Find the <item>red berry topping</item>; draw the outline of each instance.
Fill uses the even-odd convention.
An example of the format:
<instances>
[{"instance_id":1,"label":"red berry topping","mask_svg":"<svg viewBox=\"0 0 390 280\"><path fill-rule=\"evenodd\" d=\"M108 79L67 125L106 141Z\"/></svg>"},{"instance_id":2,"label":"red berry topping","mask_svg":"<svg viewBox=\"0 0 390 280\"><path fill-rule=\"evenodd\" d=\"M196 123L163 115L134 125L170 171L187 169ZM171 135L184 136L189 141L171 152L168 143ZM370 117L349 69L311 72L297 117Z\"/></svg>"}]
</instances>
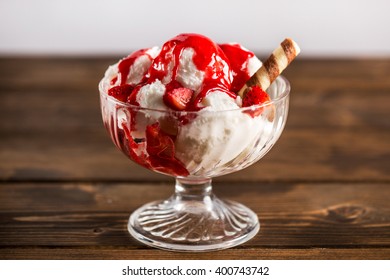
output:
<instances>
[{"instance_id":1,"label":"red berry topping","mask_svg":"<svg viewBox=\"0 0 390 280\"><path fill-rule=\"evenodd\" d=\"M175 158L175 150L174 143L171 137L166 133L161 130L159 123L155 123L146 127L146 150L149 155L149 159L152 169L161 172L173 175L174 176L187 176L190 174L187 170L179 160Z\"/></svg>"},{"instance_id":2,"label":"red berry topping","mask_svg":"<svg viewBox=\"0 0 390 280\"><path fill-rule=\"evenodd\" d=\"M170 159L174 158L174 144L172 139L165 133L161 129L159 123L156 123L151 125L147 126L146 130L146 134L147 150L148 154L156 156L163 158Z\"/></svg>"},{"instance_id":3,"label":"red berry topping","mask_svg":"<svg viewBox=\"0 0 390 280\"><path fill-rule=\"evenodd\" d=\"M271 101L269 95L258 86L253 86L247 92L244 96L242 102L242 107L247 107L255 105L260 105L267 102ZM255 111L249 113L253 117L260 115L263 111L264 107L260 107L255 110Z\"/></svg>"},{"instance_id":4,"label":"red berry topping","mask_svg":"<svg viewBox=\"0 0 390 280\"><path fill-rule=\"evenodd\" d=\"M136 143L131 134L129 129L123 123L127 145L125 148L127 155L135 162L149 169L175 176L182 176L184 177L189 175L189 173L182 163L174 156L174 143L171 136L161 130L159 123L146 126L146 141Z\"/></svg>"},{"instance_id":5,"label":"red berry topping","mask_svg":"<svg viewBox=\"0 0 390 280\"><path fill-rule=\"evenodd\" d=\"M119 101L126 102L127 99L129 95L130 95L134 88L133 86L126 84L122 85L113 87L108 90L108 95L109 95L119 100Z\"/></svg>"},{"instance_id":6,"label":"red berry topping","mask_svg":"<svg viewBox=\"0 0 390 280\"><path fill-rule=\"evenodd\" d=\"M233 81L230 90L234 92L238 92L250 78L248 67L248 60L253 57L254 57L254 53L248 50L246 50L238 44L222 44L218 46L220 46L229 60L233 76Z\"/></svg>"},{"instance_id":7,"label":"red berry topping","mask_svg":"<svg viewBox=\"0 0 390 280\"><path fill-rule=\"evenodd\" d=\"M142 84L137 86L136 86L128 97L127 99L127 103L128 103L132 105L138 106L140 105L138 101L137 100L137 96L139 92L143 85Z\"/></svg>"},{"instance_id":8,"label":"red berry topping","mask_svg":"<svg viewBox=\"0 0 390 280\"><path fill-rule=\"evenodd\" d=\"M163 99L164 103L169 107L175 110L181 111L186 109L188 104L191 100L193 95L193 91L191 89L180 87L181 88L176 88L172 90L168 91L164 94Z\"/></svg>"},{"instance_id":9,"label":"red berry topping","mask_svg":"<svg viewBox=\"0 0 390 280\"><path fill-rule=\"evenodd\" d=\"M131 135L130 131L127 127L125 123L122 124L125 134L125 138L127 141L127 147L124 148L126 152L127 155L134 161L140 165L150 169L151 168L149 160L146 153L144 151L145 142L137 143L136 143Z\"/></svg>"},{"instance_id":10,"label":"red berry topping","mask_svg":"<svg viewBox=\"0 0 390 280\"><path fill-rule=\"evenodd\" d=\"M269 95L258 86L254 86L250 88L250 90L244 95L242 106L245 107L262 104L268 101L270 101Z\"/></svg>"}]
</instances>

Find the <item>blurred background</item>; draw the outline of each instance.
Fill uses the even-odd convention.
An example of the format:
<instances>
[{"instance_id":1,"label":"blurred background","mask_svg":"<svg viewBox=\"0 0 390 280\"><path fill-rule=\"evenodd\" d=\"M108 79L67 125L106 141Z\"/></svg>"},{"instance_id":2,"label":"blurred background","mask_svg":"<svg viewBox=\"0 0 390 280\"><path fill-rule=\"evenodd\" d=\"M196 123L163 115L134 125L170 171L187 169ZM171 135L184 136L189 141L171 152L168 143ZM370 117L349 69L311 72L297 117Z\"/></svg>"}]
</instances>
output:
<instances>
[{"instance_id":1,"label":"blurred background","mask_svg":"<svg viewBox=\"0 0 390 280\"><path fill-rule=\"evenodd\" d=\"M179 33L188 32L202 33L218 42L238 42L257 53L268 53L286 37L293 37L303 48L302 57L382 57L390 55L390 18L388 14L390 9L390 0L358 0L354 1L340 0L317 1L303 0L290 1L284 0L263 1L243 0L200 0L194 1L164 0L133 1L125 0L0 0L0 55L99 55L123 55L135 49L159 45Z\"/></svg>"}]
</instances>

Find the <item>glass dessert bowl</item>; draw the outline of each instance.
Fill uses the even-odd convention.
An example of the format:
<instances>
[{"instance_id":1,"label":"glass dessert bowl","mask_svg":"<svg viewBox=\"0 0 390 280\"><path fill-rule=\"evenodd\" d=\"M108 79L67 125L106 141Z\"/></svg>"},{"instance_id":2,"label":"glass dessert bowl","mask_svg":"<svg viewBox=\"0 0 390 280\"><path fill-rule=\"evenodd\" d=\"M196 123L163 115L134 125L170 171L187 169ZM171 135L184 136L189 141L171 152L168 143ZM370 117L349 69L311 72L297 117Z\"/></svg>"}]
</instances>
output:
<instances>
[{"instance_id":1,"label":"glass dessert bowl","mask_svg":"<svg viewBox=\"0 0 390 280\"><path fill-rule=\"evenodd\" d=\"M108 95L101 82L99 86L102 116L105 127L115 145L130 159L140 165L153 171L174 177L176 181L174 194L168 199L149 203L141 207L131 214L128 224L128 230L135 239L150 246L168 250L183 251L207 251L224 249L241 244L255 236L260 227L257 215L247 207L237 202L221 200L212 193L212 178L241 170L258 161L270 150L280 136L287 119L290 88L289 81L280 75L267 90L271 100L263 104L223 111L203 110L190 112L186 111L158 110L143 108L122 102Z\"/></svg>"}]
</instances>

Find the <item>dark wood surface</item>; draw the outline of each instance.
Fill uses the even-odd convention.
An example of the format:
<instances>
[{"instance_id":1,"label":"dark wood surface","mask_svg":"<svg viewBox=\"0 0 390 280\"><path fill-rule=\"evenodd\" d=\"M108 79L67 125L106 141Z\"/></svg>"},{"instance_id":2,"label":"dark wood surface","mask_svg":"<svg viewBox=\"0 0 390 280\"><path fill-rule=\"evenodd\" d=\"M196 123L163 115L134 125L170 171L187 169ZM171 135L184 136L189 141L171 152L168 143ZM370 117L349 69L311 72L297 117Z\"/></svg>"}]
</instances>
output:
<instances>
[{"instance_id":1,"label":"dark wood surface","mask_svg":"<svg viewBox=\"0 0 390 280\"><path fill-rule=\"evenodd\" d=\"M173 180L141 168L132 163L116 149L103 128L98 100L97 85L107 66L118 58L0 58L0 259L390 259L390 60L297 60L284 73L293 85L288 122L280 140L262 160L247 169L215 179L215 192L221 197L237 200L252 208L261 219L261 230L257 236L243 245L228 250L206 253L175 253L149 248L133 240L127 232L126 225L129 214L142 204L154 200L167 198L173 191Z\"/></svg>"}]
</instances>

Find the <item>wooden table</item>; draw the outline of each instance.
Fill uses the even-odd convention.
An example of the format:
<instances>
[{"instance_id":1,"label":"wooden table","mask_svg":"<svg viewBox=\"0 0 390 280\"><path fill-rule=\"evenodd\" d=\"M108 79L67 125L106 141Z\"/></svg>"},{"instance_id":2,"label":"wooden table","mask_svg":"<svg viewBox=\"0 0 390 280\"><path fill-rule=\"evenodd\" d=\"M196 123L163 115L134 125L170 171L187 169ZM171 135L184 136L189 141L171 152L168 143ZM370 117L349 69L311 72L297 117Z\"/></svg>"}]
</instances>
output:
<instances>
[{"instance_id":1,"label":"wooden table","mask_svg":"<svg viewBox=\"0 0 390 280\"><path fill-rule=\"evenodd\" d=\"M107 66L114 63L117 58L0 58L0 259L390 259L390 60L298 60L284 73L292 85L289 119L281 138L270 152L259 162L244 170L215 180L215 192L221 197L234 199L252 208L261 219L261 231L255 238L238 247L222 251L206 253L176 253L149 248L133 240L127 232L126 225L129 214L142 204L153 200L167 198L173 191L173 179L155 174L132 163L114 147L103 127L100 114L97 85Z\"/></svg>"}]
</instances>

